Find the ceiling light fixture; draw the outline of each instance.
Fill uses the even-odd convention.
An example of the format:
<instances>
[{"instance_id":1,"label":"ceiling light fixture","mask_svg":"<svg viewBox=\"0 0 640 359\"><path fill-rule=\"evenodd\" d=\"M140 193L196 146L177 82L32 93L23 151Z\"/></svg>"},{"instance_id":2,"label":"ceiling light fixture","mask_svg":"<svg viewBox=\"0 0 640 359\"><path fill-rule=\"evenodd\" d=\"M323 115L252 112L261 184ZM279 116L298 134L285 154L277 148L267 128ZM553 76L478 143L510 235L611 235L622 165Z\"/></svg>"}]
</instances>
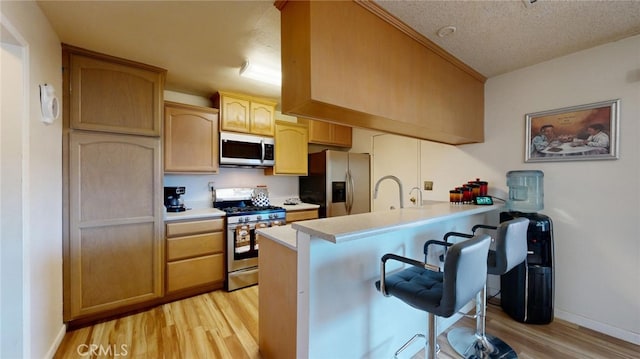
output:
<instances>
[{"instance_id":1,"label":"ceiling light fixture","mask_svg":"<svg viewBox=\"0 0 640 359\"><path fill-rule=\"evenodd\" d=\"M449 25L450 26L445 26L441 28L437 31L437 35L442 38L450 35L456 32L456 30L457 30L455 26Z\"/></svg>"},{"instance_id":2,"label":"ceiling light fixture","mask_svg":"<svg viewBox=\"0 0 640 359\"><path fill-rule=\"evenodd\" d=\"M241 67L239 73L242 76L248 78L277 86L281 86L282 80L281 72L263 65L251 63L250 61L246 60Z\"/></svg>"}]
</instances>

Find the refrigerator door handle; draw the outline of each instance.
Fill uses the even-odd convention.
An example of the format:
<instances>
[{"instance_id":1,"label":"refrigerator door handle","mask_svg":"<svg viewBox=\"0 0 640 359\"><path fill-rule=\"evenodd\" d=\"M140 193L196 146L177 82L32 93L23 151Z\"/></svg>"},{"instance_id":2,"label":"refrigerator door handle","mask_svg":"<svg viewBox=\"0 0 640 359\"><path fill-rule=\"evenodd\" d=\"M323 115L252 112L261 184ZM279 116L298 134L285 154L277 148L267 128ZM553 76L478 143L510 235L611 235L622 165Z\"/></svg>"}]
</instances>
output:
<instances>
[{"instance_id":1,"label":"refrigerator door handle","mask_svg":"<svg viewBox=\"0 0 640 359\"><path fill-rule=\"evenodd\" d=\"M354 190L355 184L351 172L349 168L347 171L347 194L346 192L347 198L347 214L350 215L353 207L354 194Z\"/></svg>"},{"instance_id":2,"label":"refrigerator door handle","mask_svg":"<svg viewBox=\"0 0 640 359\"><path fill-rule=\"evenodd\" d=\"M349 197L350 191L350 184L349 177L350 175L348 167L345 173L345 208L347 215L350 214L350 205L349 201L350 195Z\"/></svg>"}]
</instances>

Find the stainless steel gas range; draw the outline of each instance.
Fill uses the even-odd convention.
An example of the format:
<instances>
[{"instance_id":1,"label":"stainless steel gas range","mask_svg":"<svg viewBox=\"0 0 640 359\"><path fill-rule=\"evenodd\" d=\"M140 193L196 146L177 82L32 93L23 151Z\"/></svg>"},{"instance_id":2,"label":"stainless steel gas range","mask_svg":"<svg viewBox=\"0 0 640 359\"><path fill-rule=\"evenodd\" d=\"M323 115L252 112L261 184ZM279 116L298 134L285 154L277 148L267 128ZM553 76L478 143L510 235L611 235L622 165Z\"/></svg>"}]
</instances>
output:
<instances>
[{"instance_id":1,"label":"stainless steel gas range","mask_svg":"<svg viewBox=\"0 0 640 359\"><path fill-rule=\"evenodd\" d=\"M259 206L253 204L254 188L224 188L215 190L215 198L214 207L226 212L227 244L227 275L226 288L230 291L253 285L258 283L258 258L259 242L254 229L283 225L286 224L286 212L284 208L273 206Z\"/></svg>"}]
</instances>

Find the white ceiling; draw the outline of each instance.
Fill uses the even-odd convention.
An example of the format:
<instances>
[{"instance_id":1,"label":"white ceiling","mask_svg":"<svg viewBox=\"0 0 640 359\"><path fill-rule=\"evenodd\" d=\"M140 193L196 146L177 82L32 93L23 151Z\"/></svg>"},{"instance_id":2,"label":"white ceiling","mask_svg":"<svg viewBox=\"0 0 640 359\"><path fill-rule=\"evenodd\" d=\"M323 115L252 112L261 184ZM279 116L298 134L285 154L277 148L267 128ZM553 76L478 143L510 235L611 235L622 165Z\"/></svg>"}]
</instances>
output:
<instances>
[{"instance_id":1,"label":"white ceiling","mask_svg":"<svg viewBox=\"0 0 640 359\"><path fill-rule=\"evenodd\" d=\"M280 99L280 88L238 77L238 71L244 60L260 61L276 67L280 67L280 14L271 1L59 1L42 0L37 2L64 43L168 69L166 89L208 97L218 90L235 91ZM488 78L601 44L640 34L640 1L540 0L527 7L522 0L430 1L376 0L377 4ZM441 38L436 34L439 29L452 24L457 30L452 35Z\"/></svg>"}]
</instances>

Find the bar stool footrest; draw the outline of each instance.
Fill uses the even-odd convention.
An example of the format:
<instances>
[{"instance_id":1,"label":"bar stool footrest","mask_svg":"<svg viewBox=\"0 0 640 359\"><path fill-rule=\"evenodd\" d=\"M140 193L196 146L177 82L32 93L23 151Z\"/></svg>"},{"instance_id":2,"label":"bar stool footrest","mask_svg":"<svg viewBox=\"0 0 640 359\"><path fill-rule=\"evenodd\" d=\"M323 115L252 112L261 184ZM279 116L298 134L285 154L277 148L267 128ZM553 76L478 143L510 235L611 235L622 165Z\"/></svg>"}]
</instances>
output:
<instances>
[{"instance_id":1,"label":"bar stool footrest","mask_svg":"<svg viewBox=\"0 0 640 359\"><path fill-rule=\"evenodd\" d=\"M427 339L425 335L420 333L415 335L399 348L394 354L394 358L398 359L398 355L408 347L414 342L420 338L424 339L425 341L425 349L428 345ZM440 352L440 348L438 344L436 344L436 352L438 353Z\"/></svg>"}]
</instances>

